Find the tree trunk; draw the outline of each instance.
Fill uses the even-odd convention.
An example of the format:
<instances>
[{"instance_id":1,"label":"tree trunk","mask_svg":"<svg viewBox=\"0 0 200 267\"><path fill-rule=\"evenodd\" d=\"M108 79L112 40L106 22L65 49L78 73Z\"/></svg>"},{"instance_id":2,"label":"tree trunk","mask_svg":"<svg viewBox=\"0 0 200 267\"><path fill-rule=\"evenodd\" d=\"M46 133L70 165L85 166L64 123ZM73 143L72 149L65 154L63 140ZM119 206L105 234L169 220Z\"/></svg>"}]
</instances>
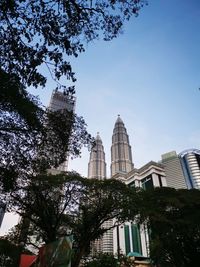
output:
<instances>
[{"instance_id":1,"label":"tree trunk","mask_svg":"<svg viewBox=\"0 0 200 267\"><path fill-rule=\"evenodd\" d=\"M72 264L71 267L79 267L80 262L83 256L84 256L85 250L85 246L81 246L75 253L72 260Z\"/></svg>"}]
</instances>

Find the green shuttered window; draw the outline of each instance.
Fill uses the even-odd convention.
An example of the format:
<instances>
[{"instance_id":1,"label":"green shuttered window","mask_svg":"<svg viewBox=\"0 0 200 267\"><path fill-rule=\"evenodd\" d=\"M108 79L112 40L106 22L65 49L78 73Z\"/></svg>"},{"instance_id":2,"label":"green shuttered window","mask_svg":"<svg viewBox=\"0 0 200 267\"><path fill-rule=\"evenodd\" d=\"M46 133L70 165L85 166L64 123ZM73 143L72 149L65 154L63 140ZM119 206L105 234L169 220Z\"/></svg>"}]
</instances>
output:
<instances>
[{"instance_id":1,"label":"green shuttered window","mask_svg":"<svg viewBox=\"0 0 200 267\"><path fill-rule=\"evenodd\" d=\"M131 227L132 237L133 251L142 254L141 245L141 243L140 232L137 224L132 224Z\"/></svg>"}]
</instances>

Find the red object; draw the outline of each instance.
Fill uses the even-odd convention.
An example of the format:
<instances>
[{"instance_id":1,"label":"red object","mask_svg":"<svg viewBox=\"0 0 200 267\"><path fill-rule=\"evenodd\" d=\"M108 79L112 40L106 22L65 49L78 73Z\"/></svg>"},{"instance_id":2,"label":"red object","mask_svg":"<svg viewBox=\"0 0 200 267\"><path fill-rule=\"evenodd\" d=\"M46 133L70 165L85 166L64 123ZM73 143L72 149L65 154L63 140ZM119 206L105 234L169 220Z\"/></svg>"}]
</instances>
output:
<instances>
[{"instance_id":1,"label":"red object","mask_svg":"<svg viewBox=\"0 0 200 267\"><path fill-rule=\"evenodd\" d=\"M20 259L20 266L18 267L31 267L32 264L36 261L37 257L38 256L32 255L21 254Z\"/></svg>"}]
</instances>

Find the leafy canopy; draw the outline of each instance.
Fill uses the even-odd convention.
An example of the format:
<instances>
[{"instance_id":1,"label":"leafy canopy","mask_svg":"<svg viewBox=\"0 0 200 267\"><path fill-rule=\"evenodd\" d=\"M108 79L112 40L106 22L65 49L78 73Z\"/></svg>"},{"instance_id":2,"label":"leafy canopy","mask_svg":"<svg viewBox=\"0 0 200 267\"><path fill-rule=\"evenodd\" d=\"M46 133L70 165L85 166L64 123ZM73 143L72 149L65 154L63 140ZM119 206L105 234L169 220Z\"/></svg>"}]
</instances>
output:
<instances>
[{"instance_id":1,"label":"leafy canopy","mask_svg":"<svg viewBox=\"0 0 200 267\"><path fill-rule=\"evenodd\" d=\"M150 254L151 258L157 266L169 267L180 266L180 267L197 266L199 261L200 253L200 190L188 190L184 189L180 190L176 190L172 188L156 188L153 190L147 190L141 193L142 208L140 212L141 217L148 225L150 236Z\"/></svg>"},{"instance_id":2,"label":"leafy canopy","mask_svg":"<svg viewBox=\"0 0 200 267\"><path fill-rule=\"evenodd\" d=\"M0 165L0 191L5 191L14 190L16 186L21 186L21 182L28 182L29 177L45 171L49 168L53 167L57 167L65 160L67 155L75 156L80 154L81 147L84 145L90 146L92 139L86 129L86 125L82 117L79 117L72 113L65 110L54 112L43 108L36 97L28 94L16 75L9 75L0 69L0 82L1 86L0 95L0 156L1 160ZM72 93L69 97L73 97Z\"/></svg>"},{"instance_id":3,"label":"leafy canopy","mask_svg":"<svg viewBox=\"0 0 200 267\"><path fill-rule=\"evenodd\" d=\"M21 190L12 192L9 206L10 210L17 212L25 220L29 220L29 228L22 227L27 233L21 233L25 238L23 242L30 240L26 236L38 236L41 242L49 243L59 238L60 236L73 235L74 243L74 248L73 267L78 266L81 258L89 253L90 243L103 235L108 230L126 221L128 214L128 207L132 201L132 216L138 214L138 202L136 192L128 187L122 182L110 179L101 181L94 179L85 179L74 173L69 173L68 175L64 174L55 175L45 174L39 175L30 180L29 184L19 189ZM115 223L111 226L105 225L104 222L115 218Z\"/></svg>"},{"instance_id":4,"label":"leafy canopy","mask_svg":"<svg viewBox=\"0 0 200 267\"><path fill-rule=\"evenodd\" d=\"M73 56L77 57L79 53L84 51L84 43L97 39L101 37L105 40L110 40L116 37L120 33L124 21L129 20L132 15L137 15L141 7L148 2L145 0L92 0L4 0L0 0L0 63L3 70L8 73L16 74L24 85L37 87L39 85L44 86L47 79L38 67L44 64L50 72L53 79L59 80L63 74L67 79L76 80L69 61L65 57Z\"/></svg>"}]
</instances>

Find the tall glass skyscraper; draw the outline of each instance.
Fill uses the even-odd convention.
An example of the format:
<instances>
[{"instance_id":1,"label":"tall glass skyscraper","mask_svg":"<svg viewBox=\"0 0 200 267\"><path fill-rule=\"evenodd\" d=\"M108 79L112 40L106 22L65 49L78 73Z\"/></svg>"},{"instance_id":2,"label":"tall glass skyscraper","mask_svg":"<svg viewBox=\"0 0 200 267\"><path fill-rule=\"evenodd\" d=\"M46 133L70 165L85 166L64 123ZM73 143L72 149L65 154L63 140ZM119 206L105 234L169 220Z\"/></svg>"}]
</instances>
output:
<instances>
[{"instance_id":1,"label":"tall glass skyscraper","mask_svg":"<svg viewBox=\"0 0 200 267\"><path fill-rule=\"evenodd\" d=\"M162 161L161 161L164 167L166 178L167 186L170 187L177 189L186 189L187 187L184 174L183 171L179 156L177 155L176 151L173 151L166 153L161 156L162 157Z\"/></svg>"},{"instance_id":2,"label":"tall glass skyscraper","mask_svg":"<svg viewBox=\"0 0 200 267\"><path fill-rule=\"evenodd\" d=\"M200 189L200 150L196 149L189 149L180 153L179 156L183 170L186 182L188 189L197 188L195 189Z\"/></svg>"}]
</instances>

